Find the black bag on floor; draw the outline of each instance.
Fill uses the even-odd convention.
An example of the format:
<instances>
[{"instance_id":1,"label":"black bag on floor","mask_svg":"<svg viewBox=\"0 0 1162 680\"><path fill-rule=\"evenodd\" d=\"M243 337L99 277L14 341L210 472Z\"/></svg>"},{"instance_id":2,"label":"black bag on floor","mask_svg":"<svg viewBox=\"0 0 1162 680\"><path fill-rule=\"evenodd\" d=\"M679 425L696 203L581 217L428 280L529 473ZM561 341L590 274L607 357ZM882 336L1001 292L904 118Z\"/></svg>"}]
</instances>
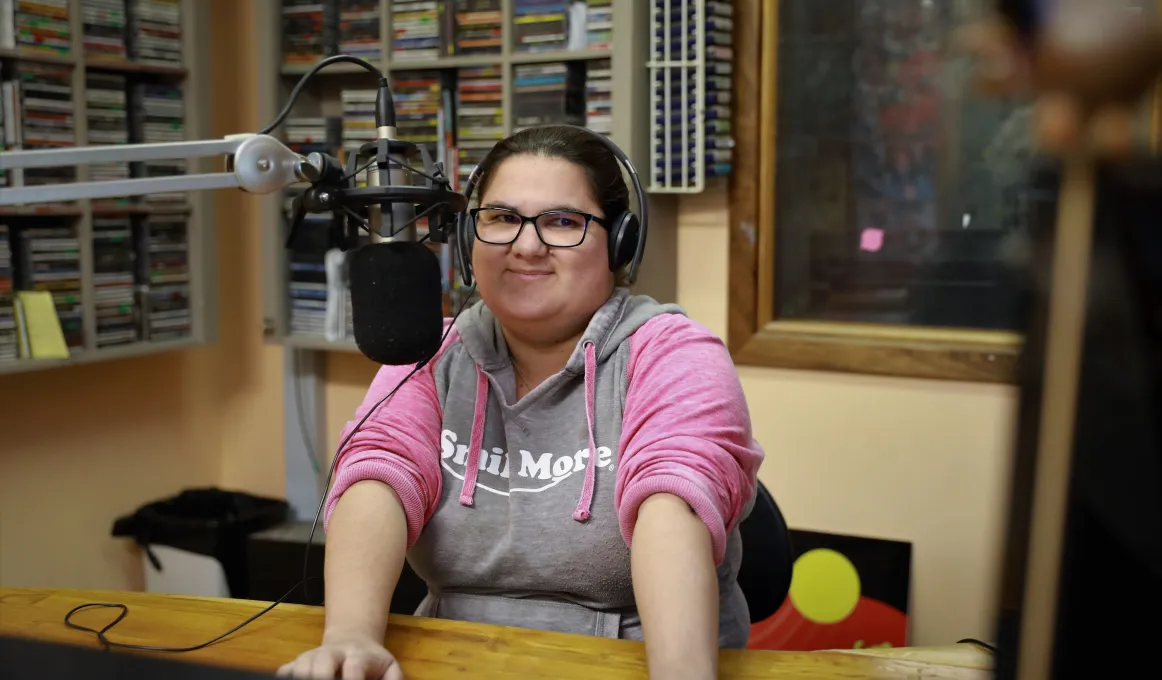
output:
<instances>
[{"instance_id":1,"label":"black bag on floor","mask_svg":"<svg viewBox=\"0 0 1162 680\"><path fill-rule=\"evenodd\" d=\"M211 487L185 490L176 496L146 504L132 514L116 519L112 531L112 536L133 538L146 554L154 569L163 570L164 566L151 549L150 545L161 545L215 558L223 566L231 598L248 598L247 540L250 535L286 522L289 507L286 501Z\"/></svg>"}]
</instances>

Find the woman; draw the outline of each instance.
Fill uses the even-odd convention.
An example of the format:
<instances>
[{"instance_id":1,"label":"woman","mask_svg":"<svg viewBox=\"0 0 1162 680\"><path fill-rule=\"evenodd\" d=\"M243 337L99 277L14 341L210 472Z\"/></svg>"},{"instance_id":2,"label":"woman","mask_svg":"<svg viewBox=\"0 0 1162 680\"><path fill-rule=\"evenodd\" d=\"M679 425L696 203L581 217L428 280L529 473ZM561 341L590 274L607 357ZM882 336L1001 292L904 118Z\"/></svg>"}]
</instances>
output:
<instances>
[{"instance_id":1,"label":"woman","mask_svg":"<svg viewBox=\"0 0 1162 680\"><path fill-rule=\"evenodd\" d=\"M736 524L748 514L763 453L752 438L748 409L730 356L721 341L675 306L628 294L610 267L605 226L629 207L628 191L615 155L592 133L567 127L530 128L499 143L481 165L471 262L482 301L459 316L437 356L383 404L341 452L326 509L326 623L322 644L280 669L290 677L403 677L383 644L390 600L405 558L430 589L417 615L645 640L652 678L714 678L719 646L743 647L750 627L747 605L735 580L742 551ZM410 371L410 366L381 368L354 423Z\"/></svg>"}]
</instances>

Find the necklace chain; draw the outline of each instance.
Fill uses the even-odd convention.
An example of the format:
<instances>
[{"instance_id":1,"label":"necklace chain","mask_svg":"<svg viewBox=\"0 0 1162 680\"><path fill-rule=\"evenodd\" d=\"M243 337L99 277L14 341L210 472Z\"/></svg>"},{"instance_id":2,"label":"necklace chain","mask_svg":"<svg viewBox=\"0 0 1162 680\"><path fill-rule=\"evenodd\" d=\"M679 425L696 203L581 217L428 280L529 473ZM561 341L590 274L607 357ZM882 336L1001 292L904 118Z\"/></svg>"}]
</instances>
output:
<instances>
[{"instance_id":1,"label":"necklace chain","mask_svg":"<svg viewBox=\"0 0 1162 680\"><path fill-rule=\"evenodd\" d=\"M517 365L515 358L509 356L513 367L514 373L520 385L527 389L529 386L527 381L524 377Z\"/></svg>"}]
</instances>

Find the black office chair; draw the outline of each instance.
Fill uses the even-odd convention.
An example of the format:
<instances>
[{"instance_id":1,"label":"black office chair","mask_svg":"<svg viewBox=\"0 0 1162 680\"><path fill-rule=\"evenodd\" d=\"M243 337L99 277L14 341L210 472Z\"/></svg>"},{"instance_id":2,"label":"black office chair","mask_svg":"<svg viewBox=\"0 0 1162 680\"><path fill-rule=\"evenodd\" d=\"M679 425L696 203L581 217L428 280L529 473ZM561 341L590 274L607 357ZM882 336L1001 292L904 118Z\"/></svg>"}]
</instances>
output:
<instances>
[{"instance_id":1,"label":"black office chair","mask_svg":"<svg viewBox=\"0 0 1162 680\"><path fill-rule=\"evenodd\" d=\"M749 606L751 623L763 621L775 613L784 602L790 589L794 555L789 530L782 514L773 498L760 481L757 486L755 504L751 513L739 526L743 547L743 556L738 575L738 582Z\"/></svg>"}]
</instances>

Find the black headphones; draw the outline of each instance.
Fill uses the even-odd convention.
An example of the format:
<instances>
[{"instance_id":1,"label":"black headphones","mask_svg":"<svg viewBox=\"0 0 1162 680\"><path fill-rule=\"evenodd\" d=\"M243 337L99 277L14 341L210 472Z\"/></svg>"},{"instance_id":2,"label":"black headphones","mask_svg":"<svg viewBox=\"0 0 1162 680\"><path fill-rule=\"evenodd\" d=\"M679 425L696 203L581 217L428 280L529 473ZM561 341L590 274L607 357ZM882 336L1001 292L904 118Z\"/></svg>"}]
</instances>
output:
<instances>
[{"instance_id":1,"label":"black headphones","mask_svg":"<svg viewBox=\"0 0 1162 680\"><path fill-rule=\"evenodd\" d=\"M610 270L616 272L629 263L628 279L631 284L636 281L637 271L643 258L648 226L648 207L644 189L632 164L624 152L606 136L578 126L562 124L547 127L563 127L581 130L602 142L626 170L630 178L640 213L640 219L629 207L621 215L609 216L608 239L608 254ZM472 219L466 211L457 218L454 237L457 251L457 263L461 279L466 287L474 284L471 266L471 248L474 237ZM487 157L478 164L469 177L463 192L470 205L473 192L479 181L479 168L485 165Z\"/></svg>"}]
</instances>

